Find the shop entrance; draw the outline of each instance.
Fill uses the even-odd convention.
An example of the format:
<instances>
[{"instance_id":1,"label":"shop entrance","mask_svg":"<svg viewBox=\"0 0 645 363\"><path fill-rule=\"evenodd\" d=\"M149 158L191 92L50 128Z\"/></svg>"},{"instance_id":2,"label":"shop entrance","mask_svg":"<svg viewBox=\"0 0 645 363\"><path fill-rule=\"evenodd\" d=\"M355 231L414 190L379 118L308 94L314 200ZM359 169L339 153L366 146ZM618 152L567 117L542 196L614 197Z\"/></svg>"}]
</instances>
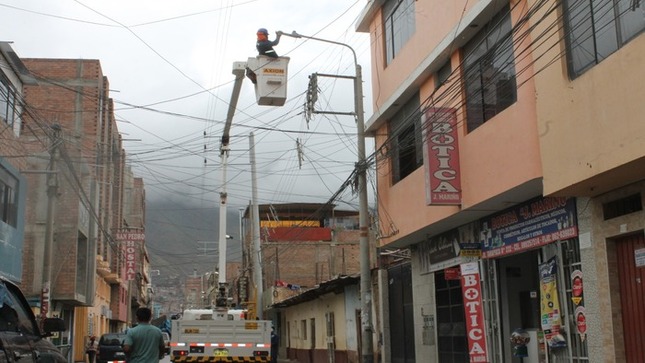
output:
<instances>
[{"instance_id":1,"label":"shop entrance","mask_svg":"<svg viewBox=\"0 0 645 363\"><path fill-rule=\"evenodd\" d=\"M502 347L505 362L519 363L523 362L520 358L514 357L510 337L513 331L520 328L526 331L537 331L540 327L540 301L538 261L539 255L539 249L500 259L498 261L500 301L500 312L502 323Z\"/></svg>"},{"instance_id":2,"label":"shop entrance","mask_svg":"<svg viewBox=\"0 0 645 363\"><path fill-rule=\"evenodd\" d=\"M616 248L622 315L625 345L625 354L626 362L630 363L643 362L645 359L645 306L643 302L645 299L645 260L645 236L641 234L625 237L617 241Z\"/></svg>"}]
</instances>

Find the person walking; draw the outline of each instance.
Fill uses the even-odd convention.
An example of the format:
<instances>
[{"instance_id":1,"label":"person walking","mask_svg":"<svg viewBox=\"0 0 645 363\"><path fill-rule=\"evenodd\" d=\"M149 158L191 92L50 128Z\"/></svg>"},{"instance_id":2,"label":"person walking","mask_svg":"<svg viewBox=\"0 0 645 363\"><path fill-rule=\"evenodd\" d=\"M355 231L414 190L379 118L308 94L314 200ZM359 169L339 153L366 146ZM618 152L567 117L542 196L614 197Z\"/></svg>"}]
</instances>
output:
<instances>
[{"instance_id":1,"label":"person walking","mask_svg":"<svg viewBox=\"0 0 645 363\"><path fill-rule=\"evenodd\" d=\"M89 363L94 363L97 351L98 343L95 336L89 336L89 341L86 347L86 355L87 353Z\"/></svg>"},{"instance_id":2,"label":"person walking","mask_svg":"<svg viewBox=\"0 0 645 363\"><path fill-rule=\"evenodd\" d=\"M274 328L272 326L271 337L271 349L270 347L271 353L270 351L271 357L271 363L277 363L278 356L279 342L279 337Z\"/></svg>"},{"instance_id":3,"label":"person walking","mask_svg":"<svg viewBox=\"0 0 645 363\"><path fill-rule=\"evenodd\" d=\"M260 28L257 32L257 39L256 48L258 51L259 55L263 55L268 56L273 58L277 58L278 56L273 47L279 44L280 39L282 32L280 31L276 32L276 37L274 41L268 40L268 31L264 28Z\"/></svg>"},{"instance_id":4,"label":"person walking","mask_svg":"<svg viewBox=\"0 0 645 363\"><path fill-rule=\"evenodd\" d=\"M138 324L135 328L128 329L123 345L123 349L126 354L128 363L156 363L165 356L165 346L161 330L157 327L150 324L152 313L149 308L143 307L136 310L136 316Z\"/></svg>"}]
</instances>

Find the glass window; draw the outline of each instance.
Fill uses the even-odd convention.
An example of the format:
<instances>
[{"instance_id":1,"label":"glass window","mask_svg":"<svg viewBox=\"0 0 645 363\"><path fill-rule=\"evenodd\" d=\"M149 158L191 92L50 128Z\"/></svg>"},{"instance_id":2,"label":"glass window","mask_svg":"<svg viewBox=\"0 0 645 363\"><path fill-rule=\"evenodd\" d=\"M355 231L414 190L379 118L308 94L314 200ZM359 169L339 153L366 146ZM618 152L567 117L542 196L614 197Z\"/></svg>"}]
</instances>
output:
<instances>
[{"instance_id":1,"label":"glass window","mask_svg":"<svg viewBox=\"0 0 645 363\"><path fill-rule=\"evenodd\" d=\"M466 103L468 132L472 131L517 101L516 79L514 63L513 42L511 28L510 9L506 7L481 29L479 33L464 46L464 77L466 96Z\"/></svg>"},{"instance_id":2,"label":"glass window","mask_svg":"<svg viewBox=\"0 0 645 363\"><path fill-rule=\"evenodd\" d=\"M0 167L0 222L3 222L15 228L17 225L17 208L16 193L18 185L18 180L2 167Z\"/></svg>"},{"instance_id":3,"label":"glass window","mask_svg":"<svg viewBox=\"0 0 645 363\"><path fill-rule=\"evenodd\" d=\"M394 184L403 179L418 168L423 165L422 139L419 94L417 93L391 118L389 126L389 133L393 148L392 167Z\"/></svg>"},{"instance_id":4,"label":"glass window","mask_svg":"<svg viewBox=\"0 0 645 363\"><path fill-rule=\"evenodd\" d=\"M383 7L384 28L385 36L386 64L389 64L399 52L403 46L415 32L415 0L387 0Z\"/></svg>"},{"instance_id":5,"label":"glass window","mask_svg":"<svg viewBox=\"0 0 645 363\"><path fill-rule=\"evenodd\" d=\"M574 79L606 58L645 30L645 5L642 1L624 0L565 0L565 22L567 38L567 54L570 77Z\"/></svg>"},{"instance_id":6,"label":"glass window","mask_svg":"<svg viewBox=\"0 0 645 363\"><path fill-rule=\"evenodd\" d=\"M14 124L17 104L16 93L9 82L5 78L0 75L0 120L10 125L10 126Z\"/></svg>"},{"instance_id":7,"label":"glass window","mask_svg":"<svg viewBox=\"0 0 645 363\"><path fill-rule=\"evenodd\" d=\"M0 281L0 331L4 331L19 332L23 334L28 334L33 335L36 331L32 318L31 312L26 309L21 302L20 298L14 288Z\"/></svg>"}]
</instances>

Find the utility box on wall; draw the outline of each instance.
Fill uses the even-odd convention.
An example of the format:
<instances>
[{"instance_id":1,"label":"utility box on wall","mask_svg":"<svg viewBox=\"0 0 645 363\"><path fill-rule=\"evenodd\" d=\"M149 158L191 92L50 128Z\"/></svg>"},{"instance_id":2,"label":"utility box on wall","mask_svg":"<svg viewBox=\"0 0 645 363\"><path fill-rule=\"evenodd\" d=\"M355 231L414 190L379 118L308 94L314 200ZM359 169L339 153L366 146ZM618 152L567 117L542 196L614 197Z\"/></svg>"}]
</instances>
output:
<instances>
[{"instance_id":1,"label":"utility box on wall","mask_svg":"<svg viewBox=\"0 0 645 363\"><path fill-rule=\"evenodd\" d=\"M255 88L256 97L258 105L275 106L284 106L287 96L288 67L289 57L281 57L275 58L264 56L258 56L254 58L248 58L247 64L251 71L255 73L256 77Z\"/></svg>"}]
</instances>

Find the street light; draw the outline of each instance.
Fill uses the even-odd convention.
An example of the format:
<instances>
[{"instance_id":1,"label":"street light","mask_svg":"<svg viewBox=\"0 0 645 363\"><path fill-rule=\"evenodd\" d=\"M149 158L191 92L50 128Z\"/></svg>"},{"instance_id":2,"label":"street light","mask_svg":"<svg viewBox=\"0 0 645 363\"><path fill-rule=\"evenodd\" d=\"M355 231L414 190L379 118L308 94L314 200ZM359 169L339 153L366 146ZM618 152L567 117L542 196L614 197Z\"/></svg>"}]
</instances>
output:
<instances>
[{"instance_id":1,"label":"street light","mask_svg":"<svg viewBox=\"0 0 645 363\"><path fill-rule=\"evenodd\" d=\"M360 251L360 267L361 277L360 281L361 301L361 309L362 337L367 338L362 340L362 362L367 363L373 363L372 325L371 316L371 277L369 261L368 216L366 171L367 173L367 166L365 154L365 134L362 83L362 72L361 67L358 63L356 54L353 48L347 44L334 41L307 36L299 34L294 30L291 34L283 33L283 35L295 38L304 38L339 45L349 48L353 55L355 67L354 87L355 105L355 114L357 126L357 144L358 161L356 165L358 178L359 194L359 219L360 237L359 241Z\"/></svg>"}]
</instances>

